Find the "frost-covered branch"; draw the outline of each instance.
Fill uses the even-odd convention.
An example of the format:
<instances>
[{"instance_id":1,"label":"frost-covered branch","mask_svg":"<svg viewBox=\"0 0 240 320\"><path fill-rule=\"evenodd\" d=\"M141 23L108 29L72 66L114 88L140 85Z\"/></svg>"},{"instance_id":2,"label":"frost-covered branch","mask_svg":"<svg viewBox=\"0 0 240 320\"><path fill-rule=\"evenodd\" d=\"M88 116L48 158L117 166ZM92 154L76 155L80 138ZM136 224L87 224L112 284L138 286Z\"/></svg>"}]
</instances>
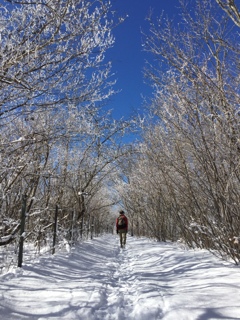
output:
<instances>
[{"instance_id":1,"label":"frost-covered branch","mask_svg":"<svg viewBox=\"0 0 240 320\"><path fill-rule=\"evenodd\" d=\"M240 13L239 8L236 3L235 0L216 0L216 1L219 5L228 15L239 28L240 26Z\"/></svg>"}]
</instances>

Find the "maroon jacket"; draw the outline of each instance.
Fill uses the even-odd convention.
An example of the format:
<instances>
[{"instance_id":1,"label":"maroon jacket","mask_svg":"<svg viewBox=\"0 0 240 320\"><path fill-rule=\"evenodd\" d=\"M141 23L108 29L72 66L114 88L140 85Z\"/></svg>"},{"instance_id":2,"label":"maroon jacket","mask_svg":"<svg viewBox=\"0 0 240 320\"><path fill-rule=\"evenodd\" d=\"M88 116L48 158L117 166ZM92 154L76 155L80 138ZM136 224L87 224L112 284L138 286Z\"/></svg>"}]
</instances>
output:
<instances>
[{"instance_id":1,"label":"maroon jacket","mask_svg":"<svg viewBox=\"0 0 240 320\"><path fill-rule=\"evenodd\" d=\"M127 217L123 214L121 214L116 220L116 231L123 230L125 230L127 233L128 229L128 221ZM125 221L125 225L124 226L120 226L118 225L119 217L123 217L121 218Z\"/></svg>"}]
</instances>

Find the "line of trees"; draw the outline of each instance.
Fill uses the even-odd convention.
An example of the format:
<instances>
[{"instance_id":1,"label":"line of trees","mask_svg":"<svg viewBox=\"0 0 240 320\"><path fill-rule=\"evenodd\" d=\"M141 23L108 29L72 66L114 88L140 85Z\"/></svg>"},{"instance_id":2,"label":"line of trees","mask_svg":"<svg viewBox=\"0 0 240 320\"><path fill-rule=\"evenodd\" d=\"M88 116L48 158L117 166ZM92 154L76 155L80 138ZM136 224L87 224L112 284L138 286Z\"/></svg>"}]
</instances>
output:
<instances>
[{"instance_id":1,"label":"line of trees","mask_svg":"<svg viewBox=\"0 0 240 320\"><path fill-rule=\"evenodd\" d=\"M126 172L126 179L119 188L127 208L135 223L134 227L137 233L148 235L164 241L168 239L177 240L181 239L191 247L205 248L225 258L230 256L237 264L240 260L240 144L240 82L239 11L233 1L216 1L227 9L228 2L231 19L234 12L234 23L220 8L215 1L180 1L182 12L182 19L178 26L164 16L155 21L149 16L150 30L145 36L145 50L154 55L154 63L146 68L146 77L151 80L154 92L154 96L148 109L149 117L142 129L144 139L138 146L138 154L129 160Z\"/></svg>"},{"instance_id":2,"label":"line of trees","mask_svg":"<svg viewBox=\"0 0 240 320\"><path fill-rule=\"evenodd\" d=\"M13 242L19 236L22 195L26 196L26 239L39 245L41 241L46 242L51 232L56 204L58 208L58 227L59 237L72 240L72 230L76 239L89 233L92 227L97 234L112 229L113 219L110 213L111 206L119 201L117 195L112 193L111 189L117 169L115 161L130 152L129 147L122 145L121 139L124 133L130 129L132 123L124 121L112 121L110 113L104 112L101 106L114 92L113 88L114 82L111 75L111 63L105 60L105 53L115 43L111 31L121 21L114 17L109 1L54 0L44 1L2 1L0 12L0 34L1 38L0 55L0 228L0 245L6 245Z\"/></svg>"}]
</instances>

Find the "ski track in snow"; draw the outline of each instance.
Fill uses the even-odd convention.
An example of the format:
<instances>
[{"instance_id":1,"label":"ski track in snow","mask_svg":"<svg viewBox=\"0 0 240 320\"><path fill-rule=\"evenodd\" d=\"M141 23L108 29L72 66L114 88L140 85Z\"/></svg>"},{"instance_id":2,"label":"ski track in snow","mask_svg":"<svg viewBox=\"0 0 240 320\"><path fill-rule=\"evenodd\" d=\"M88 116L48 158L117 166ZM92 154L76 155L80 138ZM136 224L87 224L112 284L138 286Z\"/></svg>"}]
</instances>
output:
<instances>
[{"instance_id":1,"label":"ski track in snow","mask_svg":"<svg viewBox=\"0 0 240 320\"><path fill-rule=\"evenodd\" d=\"M119 249L118 236L107 235L88 241L72 249L71 253L59 253L53 256L46 255L33 262L24 264L22 269L17 269L0 277L1 285L0 294L0 320L57 320L61 319L76 320L156 320L160 319L169 320L203 320L218 319L235 320L240 319L240 303L239 295L240 289L239 268L232 264L220 261L205 251L184 250L175 244L167 243L159 243L143 238L136 238L128 237L126 249Z\"/></svg>"}]
</instances>

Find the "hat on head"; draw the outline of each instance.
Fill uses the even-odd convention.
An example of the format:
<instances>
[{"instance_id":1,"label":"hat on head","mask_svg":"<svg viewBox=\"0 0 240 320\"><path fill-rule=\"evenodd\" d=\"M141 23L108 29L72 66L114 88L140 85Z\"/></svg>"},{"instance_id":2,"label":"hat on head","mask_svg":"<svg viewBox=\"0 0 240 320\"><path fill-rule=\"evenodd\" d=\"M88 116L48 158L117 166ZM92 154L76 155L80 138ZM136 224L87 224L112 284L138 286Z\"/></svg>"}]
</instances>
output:
<instances>
[{"instance_id":1,"label":"hat on head","mask_svg":"<svg viewBox=\"0 0 240 320\"><path fill-rule=\"evenodd\" d=\"M121 210L119 212L121 216L123 214L124 216L124 212L125 211Z\"/></svg>"}]
</instances>

